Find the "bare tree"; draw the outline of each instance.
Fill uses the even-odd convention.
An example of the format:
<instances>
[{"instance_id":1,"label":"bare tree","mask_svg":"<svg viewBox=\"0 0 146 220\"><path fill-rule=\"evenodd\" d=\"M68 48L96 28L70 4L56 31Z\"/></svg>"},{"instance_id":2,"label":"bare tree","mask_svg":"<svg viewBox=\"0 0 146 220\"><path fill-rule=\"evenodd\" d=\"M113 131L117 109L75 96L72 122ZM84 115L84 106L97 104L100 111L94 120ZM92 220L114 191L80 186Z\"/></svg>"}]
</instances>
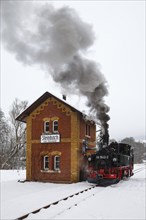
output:
<instances>
[{"instance_id":1,"label":"bare tree","mask_svg":"<svg viewBox=\"0 0 146 220\"><path fill-rule=\"evenodd\" d=\"M9 143L9 151L5 160L2 164L1 167L2 169L9 168L14 168L12 169L19 168L20 170L20 165L22 168L22 158L25 157L26 140L25 139L25 124L21 122L15 120L15 119L27 106L28 102L26 101L20 101L17 99L15 99L15 100L13 103L9 113L10 117L10 124Z\"/></svg>"},{"instance_id":2,"label":"bare tree","mask_svg":"<svg viewBox=\"0 0 146 220\"><path fill-rule=\"evenodd\" d=\"M10 132L10 128L4 114L0 108L0 167L1 169L3 164L6 160L6 158L8 154L10 147L10 135L9 137ZM4 165L7 166L7 163Z\"/></svg>"}]
</instances>

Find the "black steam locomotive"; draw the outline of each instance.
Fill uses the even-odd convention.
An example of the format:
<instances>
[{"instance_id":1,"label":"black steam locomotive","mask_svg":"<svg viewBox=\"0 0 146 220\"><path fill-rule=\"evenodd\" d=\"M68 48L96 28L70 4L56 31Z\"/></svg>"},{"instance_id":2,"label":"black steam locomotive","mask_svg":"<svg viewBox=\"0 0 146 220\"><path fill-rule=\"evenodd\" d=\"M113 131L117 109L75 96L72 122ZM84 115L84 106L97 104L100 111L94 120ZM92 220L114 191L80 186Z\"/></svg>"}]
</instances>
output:
<instances>
[{"instance_id":1,"label":"black steam locomotive","mask_svg":"<svg viewBox=\"0 0 146 220\"><path fill-rule=\"evenodd\" d=\"M127 144L114 142L108 145L107 143L101 142L99 148L99 150L94 153L90 154L84 154L88 161L88 165L87 178L88 182L93 183L95 183L99 185L106 185L116 183L118 182L125 177L129 177L133 175L133 169L134 159L133 150L131 146Z\"/></svg>"}]
</instances>

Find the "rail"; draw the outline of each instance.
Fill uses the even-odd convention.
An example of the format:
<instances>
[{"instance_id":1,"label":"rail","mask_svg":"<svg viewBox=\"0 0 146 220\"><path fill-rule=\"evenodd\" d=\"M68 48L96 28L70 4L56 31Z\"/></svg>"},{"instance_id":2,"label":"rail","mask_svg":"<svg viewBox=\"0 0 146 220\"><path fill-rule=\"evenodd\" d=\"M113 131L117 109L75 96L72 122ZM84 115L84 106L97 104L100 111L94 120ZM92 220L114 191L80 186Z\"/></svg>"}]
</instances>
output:
<instances>
[{"instance_id":1,"label":"rail","mask_svg":"<svg viewBox=\"0 0 146 220\"><path fill-rule=\"evenodd\" d=\"M59 200L48 204L40 208L26 214L17 218L16 220L21 220L25 219L31 214L35 214L39 212L43 209L47 209L51 207L53 205L57 205L59 202L64 201L68 199L83 193L88 191L89 190L90 190L98 186L97 184L95 185L94 185L90 187L80 191L76 193L70 195ZM145 163L143 166L134 170L134 173L136 173L140 172L145 169L145 165L146 165ZM68 209L72 208L72 207L77 205L75 202L73 205L67 208ZM87 197L89 197L95 195L93 194L92 194ZM51 219L56 216L57 215L53 216L52 215ZM56 214L60 214L62 211L59 213ZM102 191L104 188L106 187L102 188Z\"/></svg>"},{"instance_id":2,"label":"rail","mask_svg":"<svg viewBox=\"0 0 146 220\"><path fill-rule=\"evenodd\" d=\"M51 208L49 207L52 205L56 205L60 202L68 199L73 197L74 196L78 195L94 188L98 186L97 184L93 186L85 189L76 193L70 195L59 200L52 203L50 203L40 208L26 214L17 218L16 220L21 220L25 219L31 214L35 214L39 212L43 209Z\"/></svg>"},{"instance_id":3,"label":"rail","mask_svg":"<svg viewBox=\"0 0 146 220\"><path fill-rule=\"evenodd\" d=\"M140 172L145 169L146 164L143 164L143 166L134 170L134 174L138 173L139 172Z\"/></svg>"}]
</instances>

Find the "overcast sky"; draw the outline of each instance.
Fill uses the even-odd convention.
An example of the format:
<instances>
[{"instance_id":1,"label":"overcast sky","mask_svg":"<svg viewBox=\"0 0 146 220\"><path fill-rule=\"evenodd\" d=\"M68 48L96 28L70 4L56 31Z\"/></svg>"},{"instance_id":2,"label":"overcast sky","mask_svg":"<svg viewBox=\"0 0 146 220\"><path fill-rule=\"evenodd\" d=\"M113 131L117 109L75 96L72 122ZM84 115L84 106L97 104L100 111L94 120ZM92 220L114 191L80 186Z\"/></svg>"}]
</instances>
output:
<instances>
[{"instance_id":1,"label":"overcast sky","mask_svg":"<svg viewBox=\"0 0 146 220\"><path fill-rule=\"evenodd\" d=\"M99 68L106 79L109 93L108 96L104 97L105 102L110 108L109 114L111 118L109 122L109 132L110 138L114 138L120 140L125 137L133 137L136 139L146 139L145 136L145 1L121 1L56 1L33 1L40 6L45 3L49 4L48 8L52 6L56 9L66 5L76 10L77 13L83 21L91 25L95 36L94 43L85 52L83 56L98 63ZM22 100L28 100L29 104L33 102L45 92L48 91L61 98L62 89L57 83L55 83L49 71L39 65L27 65L17 59L15 51L5 47L5 39L2 38L1 45L1 108L7 117L11 105L15 98ZM67 102L71 104L82 111L85 110L87 113L87 108L84 102L84 97L81 95L75 95L67 94ZM13 41L10 37L15 28L12 28L10 35L7 37L13 46ZM27 15L23 8L22 12ZM2 26L4 27L4 22L2 22Z\"/></svg>"}]
</instances>

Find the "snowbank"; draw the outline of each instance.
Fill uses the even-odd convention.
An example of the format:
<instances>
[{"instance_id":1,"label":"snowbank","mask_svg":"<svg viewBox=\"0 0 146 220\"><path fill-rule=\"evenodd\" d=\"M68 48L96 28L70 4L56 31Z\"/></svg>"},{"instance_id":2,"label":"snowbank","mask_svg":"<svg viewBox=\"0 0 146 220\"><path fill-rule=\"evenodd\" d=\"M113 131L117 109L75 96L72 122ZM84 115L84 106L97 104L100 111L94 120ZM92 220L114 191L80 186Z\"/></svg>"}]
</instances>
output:
<instances>
[{"instance_id":1,"label":"snowbank","mask_svg":"<svg viewBox=\"0 0 146 220\"><path fill-rule=\"evenodd\" d=\"M135 165L135 170L139 168L139 172L135 172L134 176L128 179L124 180L117 184L107 187L97 187L90 190L86 192L73 197L67 200L64 200L55 205L51 205L49 209L43 209L39 212L35 214L30 214L27 219L92 219L96 219L137 220L144 220L146 216L145 213L145 170L140 169L145 166L141 164L139 165ZM55 184L51 183L29 182L21 183L17 181L20 180L25 179L25 170L17 171L5 171L1 170L1 187L2 191L1 198L1 219L15 219L29 212L31 212L39 208L61 199L67 196L75 193L84 189L89 188L93 185L86 182L82 182L73 184Z\"/></svg>"}]
</instances>

